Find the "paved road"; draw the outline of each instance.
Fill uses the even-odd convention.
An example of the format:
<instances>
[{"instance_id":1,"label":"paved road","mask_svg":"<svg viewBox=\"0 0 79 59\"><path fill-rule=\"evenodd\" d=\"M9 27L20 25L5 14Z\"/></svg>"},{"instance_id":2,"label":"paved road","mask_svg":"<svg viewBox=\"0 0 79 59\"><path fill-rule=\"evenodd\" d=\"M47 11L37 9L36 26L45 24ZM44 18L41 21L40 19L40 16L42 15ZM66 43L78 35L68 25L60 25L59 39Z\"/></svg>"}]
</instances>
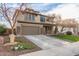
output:
<instances>
[{"instance_id":1,"label":"paved road","mask_svg":"<svg viewBox=\"0 0 79 59\"><path fill-rule=\"evenodd\" d=\"M31 41L37 45L41 48L43 49L40 51L30 53L21 55L22 56L71 56L79 54L79 42L73 43L72 43L65 41L57 39L53 37L49 37L44 35L31 35L27 36L24 36L27 38Z\"/></svg>"}]
</instances>

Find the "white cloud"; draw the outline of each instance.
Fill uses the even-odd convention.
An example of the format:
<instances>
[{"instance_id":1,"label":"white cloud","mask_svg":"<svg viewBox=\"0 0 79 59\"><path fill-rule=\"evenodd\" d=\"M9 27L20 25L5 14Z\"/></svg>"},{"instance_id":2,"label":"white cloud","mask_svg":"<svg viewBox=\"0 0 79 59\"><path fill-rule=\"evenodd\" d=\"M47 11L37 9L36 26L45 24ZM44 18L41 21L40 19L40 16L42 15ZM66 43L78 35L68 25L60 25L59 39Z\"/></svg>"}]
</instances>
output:
<instances>
[{"instance_id":1,"label":"white cloud","mask_svg":"<svg viewBox=\"0 0 79 59\"><path fill-rule=\"evenodd\" d=\"M62 4L60 5L54 9L52 8L53 9L49 11L45 14L51 14L55 13L61 15L62 18L74 18L79 19L79 4Z\"/></svg>"},{"instance_id":2,"label":"white cloud","mask_svg":"<svg viewBox=\"0 0 79 59\"><path fill-rule=\"evenodd\" d=\"M38 11L41 11L43 8L44 7L50 4L51 3L32 3L30 6L34 9Z\"/></svg>"}]
</instances>

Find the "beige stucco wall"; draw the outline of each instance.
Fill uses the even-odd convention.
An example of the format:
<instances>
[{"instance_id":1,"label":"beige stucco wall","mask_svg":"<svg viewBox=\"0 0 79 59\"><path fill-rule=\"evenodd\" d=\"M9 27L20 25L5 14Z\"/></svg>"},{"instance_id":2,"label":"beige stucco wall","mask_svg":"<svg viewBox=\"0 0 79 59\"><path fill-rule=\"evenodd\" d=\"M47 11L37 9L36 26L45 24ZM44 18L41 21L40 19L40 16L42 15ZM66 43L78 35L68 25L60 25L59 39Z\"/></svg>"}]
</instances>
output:
<instances>
[{"instance_id":1,"label":"beige stucco wall","mask_svg":"<svg viewBox=\"0 0 79 59\"><path fill-rule=\"evenodd\" d=\"M20 11L19 14L17 18L17 21L20 20L18 21L22 20L20 21L24 20L24 16Z\"/></svg>"},{"instance_id":2,"label":"beige stucco wall","mask_svg":"<svg viewBox=\"0 0 79 59\"><path fill-rule=\"evenodd\" d=\"M35 22L40 22L40 15L36 15L35 18Z\"/></svg>"},{"instance_id":3,"label":"beige stucco wall","mask_svg":"<svg viewBox=\"0 0 79 59\"><path fill-rule=\"evenodd\" d=\"M20 11L19 14L17 18L17 20L22 21L32 22L29 20L30 19L26 19L26 13L22 14ZM35 21L32 21L35 22L40 23L40 15L39 14L37 15L32 14L35 16ZM45 23L52 24L52 22L47 21L47 16L45 16Z\"/></svg>"},{"instance_id":4,"label":"beige stucco wall","mask_svg":"<svg viewBox=\"0 0 79 59\"><path fill-rule=\"evenodd\" d=\"M49 19L49 21L47 21L48 17L45 17L45 23L52 24L52 21L50 21L54 19Z\"/></svg>"},{"instance_id":5,"label":"beige stucco wall","mask_svg":"<svg viewBox=\"0 0 79 59\"><path fill-rule=\"evenodd\" d=\"M43 25L39 24L32 24L30 23L31 21L28 19L26 19L26 15L27 13L22 14L20 11L19 14L17 18L18 21L23 21L30 22L28 23L18 23L17 21L17 26L20 27L20 31L19 29L20 33L21 33L23 29L22 26L26 27L24 26L29 27L33 27L31 28L36 27L42 28L39 30L43 29L42 30L43 33L44 31ZM35 23L36 22L37 23L41 23L40 20L40 15L42 14L33 14L35 17L35 21L32 21ZM47 16L45 16L45 23L52 24L51 22L47 21ZM26 30L25 28L24 30ZM44 16L44 15L43 14L43 16ZM44 23L44 22L43 21L43 23Z\"/></svg>"},{"instance_id":6,"label":"beige stucco wall","mask_svg":"<svg viewBox=\"0 0 79 59\"><path fill-rule=\"evenodd\" d=\"M24 23L20 23L21 25L26 26L34 26L42 28L43 26L44 25L36 24L32 24Z\"/></svg>"},{"instance_id":7,"label":"beige stucco wall","mask_svg":"<svg viewBox=\"0 0 79 59\"><path fill-rule=\"evenodd\" d=\"M20 29L18 33L18 30L17 30L17 35L19 33L20 35L22 35L26 33L26 34L29 34L31 35L34 34L34 33L38 35L38 34L41 34L41 28L44 26L39 24L28 24L28 23L19 23L19 25L21 25L21 26L19 26L20 28L19 28ZM32 34L29 33L32 33Z\"/></svg>"},{"instance_id":8,"label":"beige stucco wall","mask_svg":"<svg viewBox=\"0 0 79 59\"><path fill-rule=\"evenodd\" d=\"M32 22L28 19L26 19L26 14L20 14L17 19L17 20L21 21L25 21ZM34 15L35 17L35 21L33 22L40 22L40 15Z\"/></svg>"}]
</instances>

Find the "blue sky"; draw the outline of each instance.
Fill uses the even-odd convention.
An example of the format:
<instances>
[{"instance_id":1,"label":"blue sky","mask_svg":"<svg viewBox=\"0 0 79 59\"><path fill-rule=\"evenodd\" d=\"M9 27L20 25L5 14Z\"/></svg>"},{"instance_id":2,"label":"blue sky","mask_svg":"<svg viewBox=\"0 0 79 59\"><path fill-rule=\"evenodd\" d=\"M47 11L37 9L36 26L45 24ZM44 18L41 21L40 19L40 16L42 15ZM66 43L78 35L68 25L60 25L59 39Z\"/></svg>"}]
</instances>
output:
<instances>
[{"instance_id":1,"label":"blue sky","mask_svg":"<svg viewBox=\"0 0 79 59\"><path fill-rule=\"evenodd\" d=\"M62 3L32 3L28 3L28 7L29 5L30 4L30 8L31 7L36 10L42 12L46 12L52 9L53 7L53 9L57 7L57 6L61 4ZM9 6L12 7L16 8L15 7L19 5L17 4L11 4L10 2Z\"/></svg>"},{"instance_id":2,"label":"blue sky","mask_svg":"<svg viewBox=\"0 0 79 59\"><path fill-rule=\"evenodd\" d=\"M79 11L78 13L79 9L79 4L77 3L29 3L31 4L30 6L28 2L28 6L34 9L35 10L40 12L44 14L54 14L52 13L58 14L62 16L64 18L64 16L67 16L65 18L68 17L69 17L76 18L74 17L79 18L78 14L79 16ZM18 5L19 4L13 3L8 3L9 5L9 7L14 7L15 9Z\"/></svg>"},{"instance_id":3,"label":"blue sky","mask_svg":"<svg viewBox=\"0 0 79 59\"><path fill-rule=\"evenodd\" d=\"M28 6L33 8L33 9L42 13L45 13L52 10L53 9L54 9L59 5L61 4L59 3L29 3L31 4L30 6L28 2ZM12 3L8 3L7 5L10 7L15 8L20 4ZM10 26L8 23L6 23L5 24L6 20L0 20L1 22L0 23ZM0 16L0 19L4 19L5 18L1 18Z\"/></svg>"},{"instance_id":4,"label":"blue sky","mask_svg":"<svg viewBox=\"0 0 79 59\"><path fill-rule=\"evenodd\" d=\"M31 5L28 4L29 7L34 9L35 10L40 12L46 15L52 14L56 13L54 14L62 15L60 16L64 19L70 18L74 18L78 20L79 22L78 18L79 20L79 3L30 3ZM17 8L18 4L14 4L16 3L12 4L10 2L9 7L12 7ZM3 22L5 23L4 20ZM1 19L1 18L0 17L0 19Z\"/></svg>"},{"instance_id":5,"label":"blue sky","mask_svg":"<svg viewBox=\"0 0 79 59\"><path fill-rule=\"evenodd\" d=\"M34 3L36 4L31 4L32 8L41 12L47 12L53 8L53 9L57 7L57 6L61 4L62 3Z\"/></svg>"}]
</instances>

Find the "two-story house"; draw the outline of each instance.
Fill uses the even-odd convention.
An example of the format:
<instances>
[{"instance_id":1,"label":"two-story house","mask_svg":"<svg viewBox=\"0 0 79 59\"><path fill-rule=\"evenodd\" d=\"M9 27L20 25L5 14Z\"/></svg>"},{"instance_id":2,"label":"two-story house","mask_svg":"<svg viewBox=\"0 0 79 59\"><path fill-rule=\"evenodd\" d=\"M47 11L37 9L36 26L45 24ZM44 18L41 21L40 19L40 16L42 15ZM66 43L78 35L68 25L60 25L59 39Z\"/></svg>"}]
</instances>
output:
<instances>
[{"instance_id":1,"label":"two-story house","mask_svg":"<svg viewBox=\"0 0 79 59\"><path fill-rule=\"evenodd\" d=\"M19 14L17 18L17 25L16 32L17 34L28 35L34 35L47 34L52 34L53 32L53 23L52 22L53 18L45 15L40 14L38 11L33 11L35 10L27 8L24 10L18 10L19 12Z\"/></svg>"}]
</instances>

